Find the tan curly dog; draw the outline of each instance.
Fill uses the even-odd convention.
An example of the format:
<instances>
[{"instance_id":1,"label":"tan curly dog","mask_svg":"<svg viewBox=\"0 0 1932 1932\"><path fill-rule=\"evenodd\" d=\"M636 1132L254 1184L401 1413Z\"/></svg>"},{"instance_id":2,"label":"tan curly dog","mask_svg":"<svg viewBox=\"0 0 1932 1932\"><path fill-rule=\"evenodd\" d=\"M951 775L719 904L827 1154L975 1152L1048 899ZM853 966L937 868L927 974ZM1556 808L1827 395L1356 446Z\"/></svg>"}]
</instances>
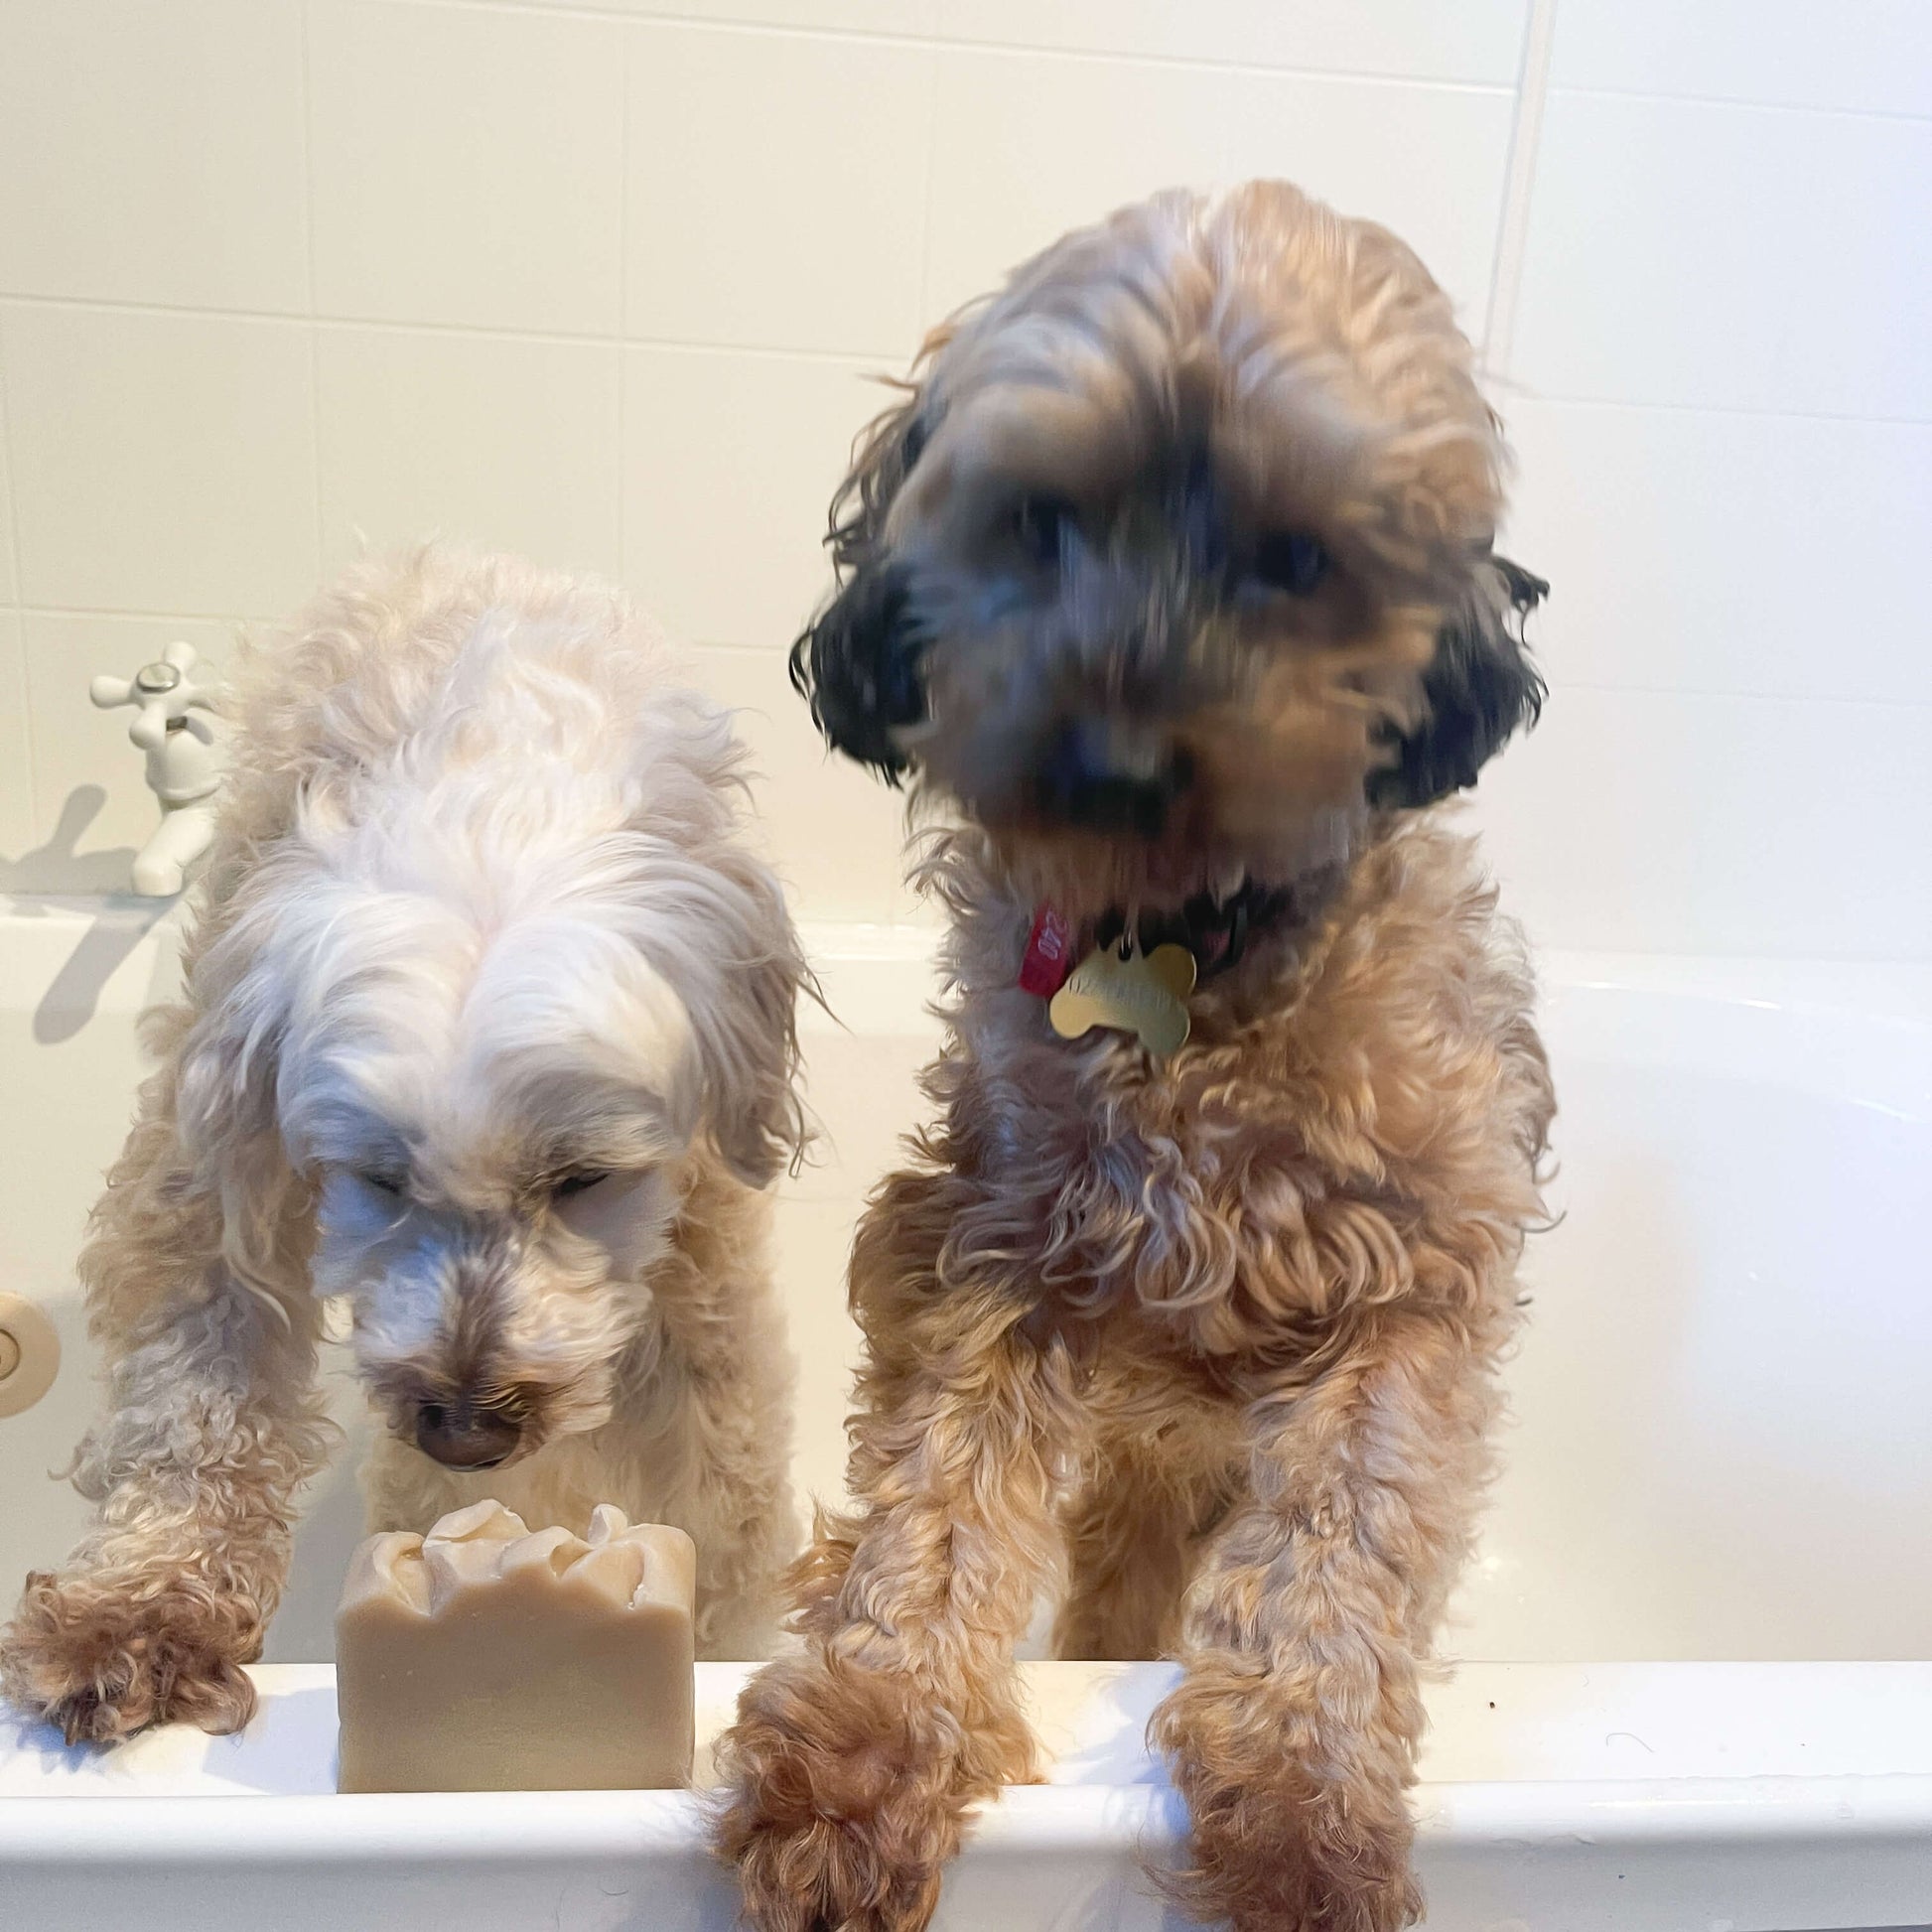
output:
<instances>
[{"instance_id":1,"label":"tan curly dog","mask_svg":"<svg viewBox=\"0 0 1932 1932\"><path fill-rule=\"evenodd\" d=\"M1492 553L1506 454L1445 296L1402 242L1272 183L1214 199L1170 194L1061 240L929 342L903 399L871 430L833 511L839 591L793 659L832 743L897 777L941 821L922 874L950 917L948 1037L925 1082L938 1119L871 1203L853 1252L851 1294L868 1345L853 1424L852 1512L825 1523L800 1572L803 1647L750 1684L728 1742L721 1837L759 1928L921 1926L972 1804L1033 1767L1012 1659L1041 1586L1063 1563L1062 1655L1181 1658L1185 1675L1153 1727L1192 1810L1192 1854L1173 1883L1190 1910L1246 1928L1392 1929L1419 1912L1406 1800L1421 1724L1423 1667L1488 1472L1498 1358L1517 1321L1516 1267L1553 1104L1522 952L1465 841L1429 808L1464 785L1542 699L1519 629L1544 586ZM1060 1037L1045 1000L1062 941L1073 958L1180 945L1195 963L1186 1043L1164 1058L1119 1025Z\"/></svg>"}]
</instances>

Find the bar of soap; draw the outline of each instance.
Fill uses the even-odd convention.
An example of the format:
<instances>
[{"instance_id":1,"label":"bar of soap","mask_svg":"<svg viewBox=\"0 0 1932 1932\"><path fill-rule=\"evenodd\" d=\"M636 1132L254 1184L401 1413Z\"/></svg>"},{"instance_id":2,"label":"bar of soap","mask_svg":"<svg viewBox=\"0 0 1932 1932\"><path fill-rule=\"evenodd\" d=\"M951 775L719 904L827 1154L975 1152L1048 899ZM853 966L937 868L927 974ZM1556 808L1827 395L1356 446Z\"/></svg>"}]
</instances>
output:
<instances>
[{"instance_id":1,"label":"bar of soap","mask_svg":"<svg viewBox=\"0 0 1932 1932\"><path fill-rule=\"evenodd\" d=\"M502 1504L486 1500L442 1517L426 1536L387 1532L363 1543L351 1563L336 1621L340 1736L339 1789L347 1792L664 1788L688 1782L694 1745L694 1545L685 1531L665 1525L631 1525L614 1505L595 1509L586 1541L559 1527L532 1532Z\"/></svg>"}]
</instances>

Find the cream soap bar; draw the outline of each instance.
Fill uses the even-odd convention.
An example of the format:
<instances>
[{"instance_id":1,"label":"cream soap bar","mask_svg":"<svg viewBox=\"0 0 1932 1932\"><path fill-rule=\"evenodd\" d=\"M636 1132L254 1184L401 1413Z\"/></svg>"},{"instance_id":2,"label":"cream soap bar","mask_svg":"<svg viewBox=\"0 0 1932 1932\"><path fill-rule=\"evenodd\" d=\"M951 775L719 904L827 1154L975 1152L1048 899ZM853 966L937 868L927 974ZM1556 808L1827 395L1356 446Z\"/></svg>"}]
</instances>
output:
<instances>
[{"instance_id":1,"label":"cream soap bar","mask_svg":"<svg viewBox=\"0 0 1932 1932\"><path fill-rule=\"evenodd\" d=\"M365 1541L352 1560L336 1621L340 1736L339 1788L345 1792L646 1788L679 1786L689 1779L694 1741L694 1544L684 1531L663 1525L632 1525L611 1504L596 1508L586 1541L559 1527L533 1531L498 1502L484 1501L444 1516L425 1536L388 1532Z\"/></svg>"}]
</instances>

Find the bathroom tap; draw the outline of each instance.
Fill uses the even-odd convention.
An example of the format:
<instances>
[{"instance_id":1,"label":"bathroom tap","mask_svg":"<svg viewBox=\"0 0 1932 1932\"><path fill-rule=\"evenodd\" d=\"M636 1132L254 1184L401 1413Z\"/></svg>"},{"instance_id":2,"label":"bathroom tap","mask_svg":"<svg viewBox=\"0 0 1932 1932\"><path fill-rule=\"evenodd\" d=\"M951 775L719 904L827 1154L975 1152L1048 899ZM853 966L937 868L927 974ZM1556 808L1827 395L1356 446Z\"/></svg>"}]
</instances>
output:
<instances>
[{"instance_id":1,"label":"bathroom tap","mask_svg":"<svg viewBox=\"0 0 1932 1932\"><path fill-rule=\"evenodd\" d=\"M223 695L221 685L193 676L199 655L193 645L177 640L166 645L159 659L141 667L131 680L98 675L90 683L90 701L98 708L136 707L128 739L146 755L145 779L161 804L161 822L134 860L131 870L133 891L146 897L170 897L182 892L187 868L206 850L213 830L213 796L220 782L222 759L217 720L207 714Z\"/></svg>"}]
</instances>

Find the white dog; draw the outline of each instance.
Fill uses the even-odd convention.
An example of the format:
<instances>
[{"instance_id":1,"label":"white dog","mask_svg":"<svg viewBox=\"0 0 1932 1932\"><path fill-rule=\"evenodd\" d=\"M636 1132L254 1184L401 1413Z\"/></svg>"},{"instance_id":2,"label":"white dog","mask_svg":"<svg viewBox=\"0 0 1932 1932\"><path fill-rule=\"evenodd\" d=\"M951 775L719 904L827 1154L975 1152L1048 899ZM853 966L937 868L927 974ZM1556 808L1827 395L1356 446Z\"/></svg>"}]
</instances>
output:
<instances>
[{"instance_id":1,"label":"white dog","mask_svg":"<svg viewBox=\"0 0 1932 1932\"><path fill-rule=\"evenodd\" d=\"M658 636L612 592L503 559L435 550L351 574L286 641L245 668L234 757L180 1005L154 1021L161 1057L79 1262L95 1333L111 1357L111 1410L81 1447L76 1480L98 1512L66 1571L33 1576L0 1657L6 1691L81 1739L175 1719L231 1729L253 1707L247 1676L287 1574L291 1504L329 1446L314 1376L322 1296L347 1297L358 1369L390 1425L367 1473L371 1526L423 1528L443 1510L493 1495L536 1523L583 1528L597 1501L685 1527L698 1542L700 1654L757 1655L794 1530L787 1486L790 1375L764 1259L765 1187L802 1140L793 1006L805 972L776 883L743 842L743 756L726 719L677 683Z\"/></svg>"}]
</instances>

